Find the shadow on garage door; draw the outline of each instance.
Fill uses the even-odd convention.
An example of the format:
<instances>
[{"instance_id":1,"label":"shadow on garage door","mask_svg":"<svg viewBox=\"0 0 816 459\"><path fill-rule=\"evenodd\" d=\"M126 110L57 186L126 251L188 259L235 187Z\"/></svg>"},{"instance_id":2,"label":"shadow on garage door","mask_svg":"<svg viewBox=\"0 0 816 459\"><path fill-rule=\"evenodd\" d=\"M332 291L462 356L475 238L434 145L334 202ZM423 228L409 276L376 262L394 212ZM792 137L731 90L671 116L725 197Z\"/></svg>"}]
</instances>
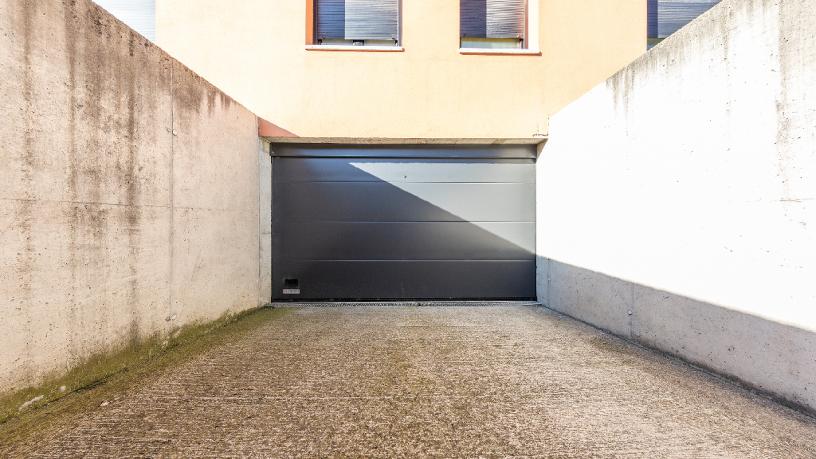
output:
<instances>
[{"instance_id":1,"label":"shadow on garage door","mask_svg":"<svg viewBox=\"0 0 816 459\"><path fill-rule=\"evenodd\" d=\"M278 300L530 299L535 298L535 146L372 146L274 145L273 152L273 299Z\"/></svg>"}]
</instances>

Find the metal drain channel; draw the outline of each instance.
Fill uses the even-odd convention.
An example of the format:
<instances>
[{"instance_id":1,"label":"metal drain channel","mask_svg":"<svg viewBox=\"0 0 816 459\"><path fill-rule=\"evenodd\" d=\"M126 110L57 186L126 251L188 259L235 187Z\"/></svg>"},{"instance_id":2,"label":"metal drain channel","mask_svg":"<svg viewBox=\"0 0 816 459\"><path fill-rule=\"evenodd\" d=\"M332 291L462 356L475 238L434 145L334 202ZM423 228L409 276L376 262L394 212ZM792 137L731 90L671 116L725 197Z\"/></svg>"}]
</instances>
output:
<instances>
[{"instance_id":1,"label":"metal drain channel","mask_svg":"<svg viewBox=\"0 0 816 459\"><path fill-rule=\"evenodd\" d=\"M369 301L320 301L318 302L274 302L269 305L274 308L322 307L499 307L522 306L538 306L539 303L532 301Z\"/></svg>"}]
</instances>

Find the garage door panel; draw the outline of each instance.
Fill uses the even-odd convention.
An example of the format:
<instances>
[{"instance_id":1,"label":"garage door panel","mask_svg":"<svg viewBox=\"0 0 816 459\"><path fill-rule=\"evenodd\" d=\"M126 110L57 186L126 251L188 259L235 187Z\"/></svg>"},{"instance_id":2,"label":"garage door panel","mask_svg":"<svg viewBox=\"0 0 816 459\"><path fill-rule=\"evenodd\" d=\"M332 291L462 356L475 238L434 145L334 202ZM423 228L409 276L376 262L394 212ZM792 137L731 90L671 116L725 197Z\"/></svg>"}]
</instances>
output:
<instances>
[{"instance_id":1,"label":"garage door panel","mask_svg":"<svg viewBox=\"0 0 816 459\"><path fill-rule=\"evenodd\" d=\"M277 210L291 219L298 220L386 222L391 221L491 221L510 222L515 221L532 222L535 218L534 199L535 185L527 183L405 183L400 187L386 182L299 182L295 183L283 183L276 185L276 193L285 195Z\"/></svg>"},{"instance_id":2,"label":"garage door panel","mask_svg":"<svg viewBox=\"0 0 816 459\"><path fill-rule=\"evenodd\" d=\"M321 259L352 260L420 260L424 259L433 260L465 259L476 260L525 260L534 258L534 223L509 222L505 223L443 222L375 223L347 222L326 222L319 224L304 221L289 223L290 232L304 236L291 239L281 247L281 255L286 258L314 260Z\"/></svg>"},{"instance_id":3,"label":"garage door panel","mask_svg":"<svg viewBox=\"0 0 816 459\"><path fill-rule=\"evenodd\" d=\"M416 299L420 298L527 299L535 297L535 191L534 148L521 146L505 147L359 146L289 146L273 149L284 156L275 156L273 187L273 290L275 299Z\"/></svg>"},{"instance_id":4,"label":"garage door panel","mask_svg":"<svg viewBox=\"0 0 816 459\"><path fill-rule=\"evenodd\" d=\"M291 261L286 263L288 270L282 274L287 277L298 278L301 292L298 298L304 300L314 299L480 299L484 298L501 299L535 298L535 284L530 279L529 273L535 271L535 261L496 261L492 262L478 261L465 262L457 261L426 261L355 262L341 261L307 262ZM310 279L319 280L311 283Z\"/></svg>"},{"instance_id":5,"label":"garage door panel","mask_svg":"<svg viewBox=\"0 0 816 459\"><path fill-rule=\"evenodd\" d=\"M435 160L421 159L375 158L280 158L275 167L281 168L280 183L297 182L386 182L390 183L419 182L449 183L454 182L499 183L535 183L535 170L530 167L530 160L516 159L494 160L488 159L456 160L444 159Z\"/></svg>"}]
</instances>

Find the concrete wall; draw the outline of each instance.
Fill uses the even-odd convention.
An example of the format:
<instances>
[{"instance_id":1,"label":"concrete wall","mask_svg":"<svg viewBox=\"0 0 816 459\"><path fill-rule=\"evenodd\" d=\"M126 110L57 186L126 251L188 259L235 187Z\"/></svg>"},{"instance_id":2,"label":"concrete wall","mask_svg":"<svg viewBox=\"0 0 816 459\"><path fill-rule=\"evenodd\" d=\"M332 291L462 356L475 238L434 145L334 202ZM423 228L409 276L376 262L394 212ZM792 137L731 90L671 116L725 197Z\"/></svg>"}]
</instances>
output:
<instances>
[{"instance_id":1,"label":"concrete wall","mask_svg":"<svg viewBox=\"0 0 816 459\"><path fill-rule=\"evenodd\" d=\"M256 116L87 0L41 1L0 1L0 157L0 313L3 319L0 340L0 393L36 383L48 374L62 372L87 358L196 321L204 321L266 303L270 286L260 278L269 265L259 255L269 228L261 229L259 178L269 181L268 155L260 154Z\"/></svg>"},{"instance_id":2,"label":"concrete wall","mask_svg":"<svg viewBox=\"0 0 816 459\"><path fill-rule=\"evenodd\" d=\"M272 297L272 183L272 161L269 143L263 142L261 151L259 153L260 175L260 191L259 195L260 221L260 275L261 279L259 304L265 304L271 301Z\"/></svg>"},{"instance_id":3,"label":"concrete wall","mask_svg":"<svg viewBox=\"0 0 816 459\"><path fill-rule=\"evenodd\" d=\"M314 51L306 47L307 0L157 0L157 44L223 89L260 116L299 137L394 138L528 138L547 131L548 116L642 54L646 48L646 0L530 0L540 11L534 18L539 39L533 43L538 55L466 55L459 52L459 0L402 0L402 52Z\"/></svg>"},{"instance_id":4,"label":"concrete wall","mask_svg":"<svg viewBox=\"0 0 816 459\"><path fill-rule=\"evenodd\" d=\"M816 409L816 168L816 28L816 14L809 0L727 0L553 117L550 140L537 163L539 298L549 307L740 380L802 406Z\"/></svg>"}]
</instances>

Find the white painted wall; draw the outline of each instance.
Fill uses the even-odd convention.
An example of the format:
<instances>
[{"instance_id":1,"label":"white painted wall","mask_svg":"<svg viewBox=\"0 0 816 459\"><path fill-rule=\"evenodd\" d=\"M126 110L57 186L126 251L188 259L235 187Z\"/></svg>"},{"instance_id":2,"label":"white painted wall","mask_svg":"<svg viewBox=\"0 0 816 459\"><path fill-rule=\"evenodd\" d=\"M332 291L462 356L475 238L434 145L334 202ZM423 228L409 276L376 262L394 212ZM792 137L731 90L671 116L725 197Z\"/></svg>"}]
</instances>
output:
<instances>
[{"instance_id":1,"label":"white painted wall","mask_svg":"<svg viewBox=\"0 0 816 459\"><path fill-rule=\"evenodd\" d=\"M548 141L538 162L538 210L539 298L550 307L591 323L683 357L804 406L816 409L816 102L816 14L809 0L727 0L553 117Z\"/></svg>"}]
</instances>

